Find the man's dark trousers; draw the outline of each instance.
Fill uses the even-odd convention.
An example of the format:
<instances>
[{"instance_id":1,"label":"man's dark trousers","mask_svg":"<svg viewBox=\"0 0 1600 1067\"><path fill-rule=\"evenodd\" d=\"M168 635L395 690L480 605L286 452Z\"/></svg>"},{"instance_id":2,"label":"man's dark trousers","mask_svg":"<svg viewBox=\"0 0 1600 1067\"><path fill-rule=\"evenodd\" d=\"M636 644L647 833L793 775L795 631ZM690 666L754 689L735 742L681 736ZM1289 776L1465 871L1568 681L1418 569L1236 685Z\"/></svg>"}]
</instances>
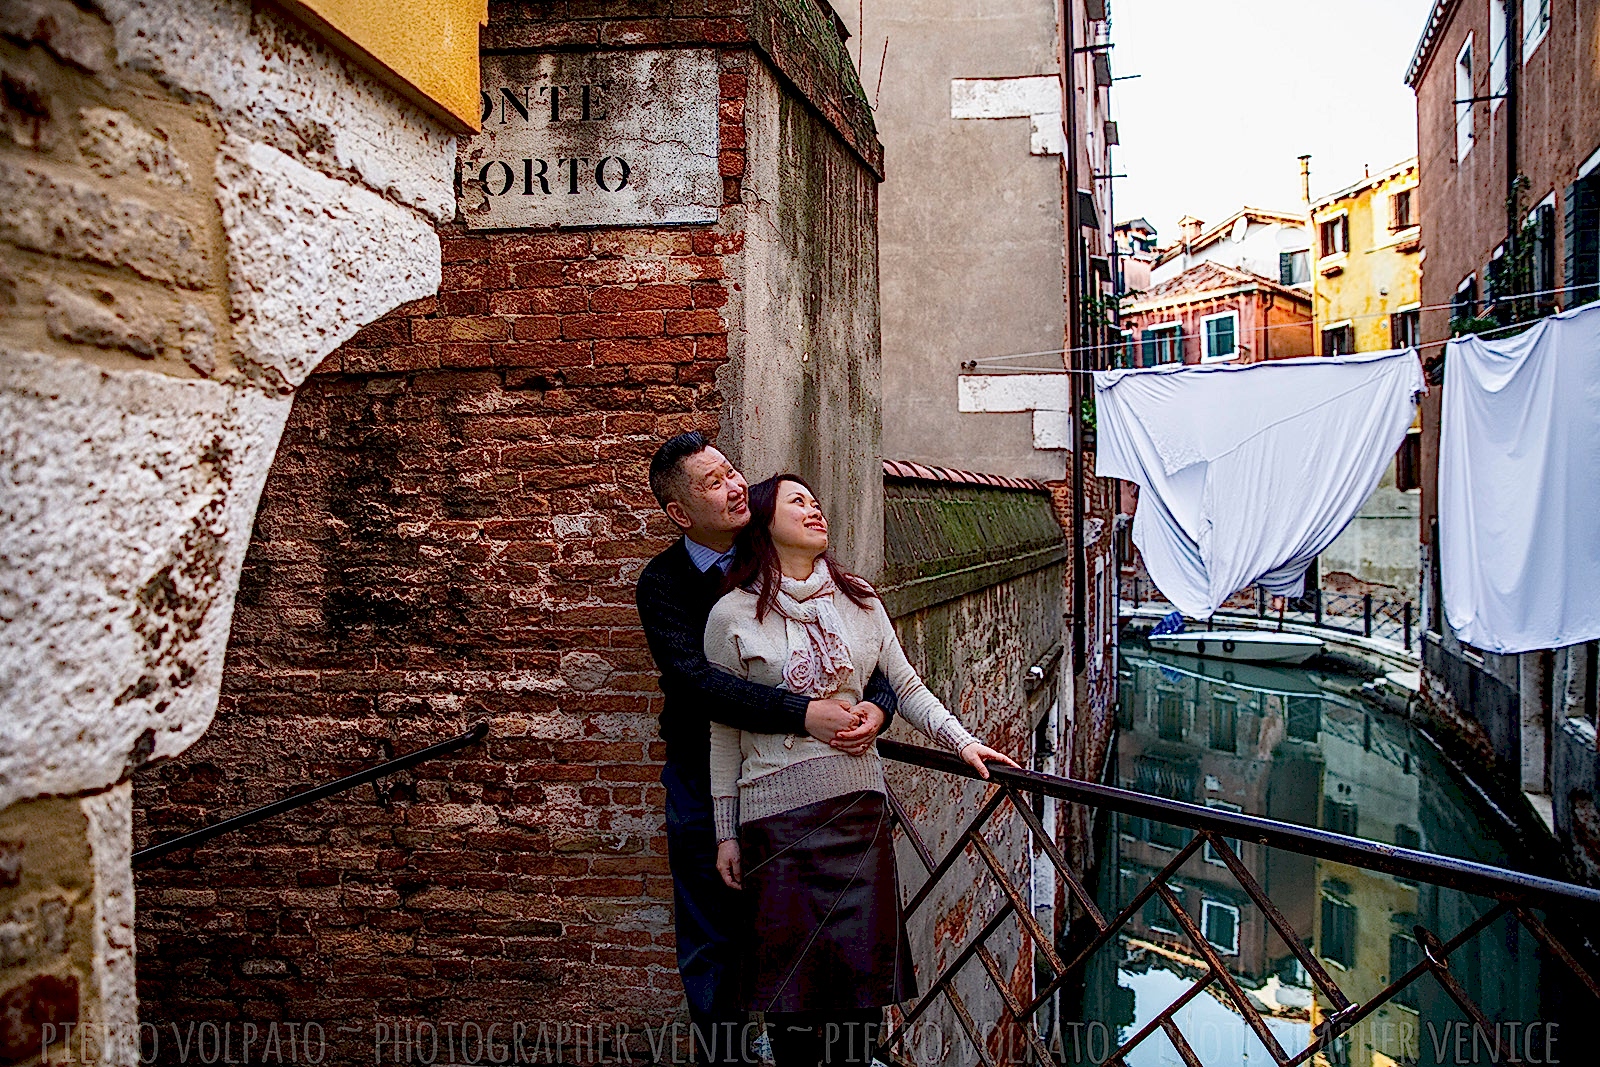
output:
<instances>
[{"instance_id":1,"label":"man's dark trousers","mask_svg":"<svg viewBox=\"0 0 1600 1067\"><path fill-rule=\"evenodd\" d=\"M716 868L717 847L707 781L696 782L691 774L669 761L662 768L661 781L666 793L666 826L670 867L673 878L678 966L690 1009L695 1062L709 1064L752 1063L755 1057L743 1058L748 1014L738 1008L740 893L725 884Z\"/></svg>"}]
</instances>

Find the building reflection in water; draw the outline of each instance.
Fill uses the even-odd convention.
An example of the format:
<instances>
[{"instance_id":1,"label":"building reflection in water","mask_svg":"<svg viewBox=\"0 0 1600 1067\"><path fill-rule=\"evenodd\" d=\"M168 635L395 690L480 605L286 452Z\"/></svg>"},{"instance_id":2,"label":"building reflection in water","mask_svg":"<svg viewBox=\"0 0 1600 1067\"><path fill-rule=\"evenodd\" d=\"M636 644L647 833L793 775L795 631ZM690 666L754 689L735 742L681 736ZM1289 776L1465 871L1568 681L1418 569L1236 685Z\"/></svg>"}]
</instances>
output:
<instances>
[{"instance_id":1,"label":"building reflection in water","mask_svg":"<svg viewBox=\"0 0 1600 1067\"><path fill-rule=\"evenodd\" d=\"M1360 678L1334 671L1227 663L1150 650L1137 635L1124 638L1114 784L1163 797L1254 814L1412 848L1510 866L1497 820L1407 723L1362 699ZM1230 842L1254 877L1352 1001L1366 1001L1420 959L1413 924L1453 934L1491 906L1481 898L1245 842ZM1196 853L1170 883L1183 907L1225 961L1290 1055L1309 1044L1313 1029L1332 1009L1209 844ZM1061 1036L1067 1063L1097 1063L1206 972L1166 905L1154 897L1087 969L1080 1006L1063 1014L1082 1021ZM1431 975L1421 979L1314 1060L1328 1067L1377 1067L1454 1062L1456 1030L1466 1019ZM1552 1021L1561 996L1542 988L1539 955L1534 941L1507 918L1452 955L1452 971L1493 1020ZM1183 828L1127 816L1108 816L1099 847L1098 896L1108 916L1129 901L1192 835ZM1220 987L1215 984L1178 1013L1178 1026L1207 1067L1271 1064L1271 1058ZM1158 1030L1128 1058L1129 1067L1181 1064L1176 1050ZM1577 1055L1578 1029L1564 1028Z\"/></svg>"}]
</instances>

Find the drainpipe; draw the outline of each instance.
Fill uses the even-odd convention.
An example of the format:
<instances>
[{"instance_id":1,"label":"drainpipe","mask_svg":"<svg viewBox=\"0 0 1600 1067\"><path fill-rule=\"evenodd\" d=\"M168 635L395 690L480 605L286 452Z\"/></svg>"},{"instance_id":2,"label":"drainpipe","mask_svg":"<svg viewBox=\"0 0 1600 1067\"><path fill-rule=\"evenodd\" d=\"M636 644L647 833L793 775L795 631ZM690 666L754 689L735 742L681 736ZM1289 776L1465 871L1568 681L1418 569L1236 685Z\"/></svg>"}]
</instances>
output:
<instances>
[{"instance_id":1,"label":"drainpipe","mask_svg":"<svg viewBox=\"0 0 1600 1067\"><path fill-rule=\"evenodd\" d=\"M1522 57L1522 41L1519 24L1519 0L1507 0L1505 5L1506 63L1505 95L1506 123L1506 200L1507 228L1506 253L1509 258L1520 230L1516 197L1516 181L1519 167L1518 150L1518 138L1519 134L1517 85ZM1496 293L1497 302L1502 294Z\"/></svg>"},{"instance_id":2,"label":"drainpipe","mask_svg":"<svg viewBox=\"0 0 1600 1067\"><path fill-rule=\"evenodd\" d=\"M1061 52L1059 59L1062 82L1065 145L1063 155L1063 194L1066 204L1065 264L1067 279L1066 345L1068 369L1083 369L1087 361L1083 359L1082 298L1080 282L1082 227L1079 213L1078 118L1075 67L1076 57L1074 0L1060 0ZM1085 638L1086 564L1083 535L1084 519L1083 422L1084 374L1069 374L1073 442L1070 471L1072 532L1072 595L1071 599L1073 671L1079 675L1085 671L1086 642Z\"/></svg>"}]
</instances>

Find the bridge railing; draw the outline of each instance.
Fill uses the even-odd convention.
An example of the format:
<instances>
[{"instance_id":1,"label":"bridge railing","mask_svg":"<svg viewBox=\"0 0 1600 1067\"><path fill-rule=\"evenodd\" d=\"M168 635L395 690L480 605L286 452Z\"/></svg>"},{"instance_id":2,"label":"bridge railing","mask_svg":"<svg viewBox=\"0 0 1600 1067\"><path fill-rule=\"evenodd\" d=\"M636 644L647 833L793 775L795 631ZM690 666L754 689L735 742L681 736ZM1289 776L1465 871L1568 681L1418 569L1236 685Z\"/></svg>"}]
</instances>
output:
<instances>
[{"instance_id":1,"label":"bridge railing","mask_svg":"<svg viewBox=\"0 0 1600 1067\"><path fill-rule=\"evenodd\" d=\"M1370 594L1346 594L1314 589L1299 597L1289 599L1282 617L1284 621L1394 642L1412 653L1418 617L1412 601L1377 597ZM1279 614L1271 608L1269 595L1257 587L1250 593L1239 594L1216 613L1217 617L1245 617L1275 621ZM1135 607L1172 607L1164 595L1146 577L1132 576L1121 579L1121 598Z\"/></svg>"},{"instance_id":2,"label":"bridge railing","mask_svg":"<svg viewBox=\"0 0 1600 1067\"><path fill-rule=\"evenodd\" d=\"M922 996L895 1015L880 1056L905 1064L920 1062L909 1046L913 1025L941 1000L948 1002L982 1064L997 1064L982 1027L957 989L957 979L976 959L998 994L1009 1022L1025 1041L1027 1062L1054 1064L1063 1060L1037 1022L1042 1009L1068 983L1081 980L1090 957L1127 930L1130 920L1155 902L1165 910L1201 975L1100 1062L1118 1065L1159 1028L1187 1066L1202 1063L1177 1021L1183 1007L1200 994L1214 995L1238 1014L1278 1067L1306 1064L1379 1009L1406 996L1415 983L1431 974L1472 1025L1485 1034L1501 1032L1452 969L1452 956L1507 916L1537 942L1548 963L1568 972L1600 1009L1600 969L1591 936L1600 933L1600 889L1254 816L991 763L991 791L943 855L935 854L891 790L889 806L927 875L905 904L906 915L915 917L970 852L998 889L1000 904L928 983ZM1483 912L1457 929L1432 929L1420 922L1413 924L1414 962L1365 1000L1346 993L1238 855L1241 841L1490 898ZM1285 1049L1264 1015L1174 891L1173 878L1204 847L1208 861L1222 864L1287 948L1328 1007L1304 1048ZM1041 796L1184 828L1194 834L1114 915L1103 911L1036 812L1032 800ZM992 841L1007 820L1021 820L1033 847L1049 859L1088 928L1063 947L1035 918L1027 887L1015 885ZM1010 922L1027 934L1050 975L1026 997L1019 994L989 944ZM878 749L887 759L933 771L976 778L975 771L949 753L881 740Z\"/></svg>"}]
</instances>

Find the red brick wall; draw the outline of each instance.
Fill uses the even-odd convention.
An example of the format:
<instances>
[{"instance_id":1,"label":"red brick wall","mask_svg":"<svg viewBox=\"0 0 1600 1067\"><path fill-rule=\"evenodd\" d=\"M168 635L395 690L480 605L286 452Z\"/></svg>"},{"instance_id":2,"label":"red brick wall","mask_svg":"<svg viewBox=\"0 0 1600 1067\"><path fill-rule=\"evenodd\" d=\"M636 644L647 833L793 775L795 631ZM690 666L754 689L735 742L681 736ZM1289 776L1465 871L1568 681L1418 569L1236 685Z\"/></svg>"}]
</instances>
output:
<instances>
[{"instance_id":1,"label":"red brick wall","mask_svg":"<svg viewBox=\"0 0 1600 1067\"><path fill-rule=\"evenodd\" d=\"M682 1001L672 942L655 717L660 702L632 599L637 572L672 536L646 485L648 457L662 438L685 429L718 430L716 371L727 360L727 258L740 254L741 235L722 227L475 236L445 230L442 290L371 325L332 356L299 393L260 507L238 599L220 707L211 731L179 761L143 773L136 786L139 845L216 820L490 721L487 743L158 862L138 875L141 1017L159 1025L197 1019L319 1020L335 1062L371 1061L374 1019L502 1021L602 1022L660 1025ZM721 84L726 202L737 203L743 166L742 107L750 52L726 52Z\"/></svg>"}]
</instances>

